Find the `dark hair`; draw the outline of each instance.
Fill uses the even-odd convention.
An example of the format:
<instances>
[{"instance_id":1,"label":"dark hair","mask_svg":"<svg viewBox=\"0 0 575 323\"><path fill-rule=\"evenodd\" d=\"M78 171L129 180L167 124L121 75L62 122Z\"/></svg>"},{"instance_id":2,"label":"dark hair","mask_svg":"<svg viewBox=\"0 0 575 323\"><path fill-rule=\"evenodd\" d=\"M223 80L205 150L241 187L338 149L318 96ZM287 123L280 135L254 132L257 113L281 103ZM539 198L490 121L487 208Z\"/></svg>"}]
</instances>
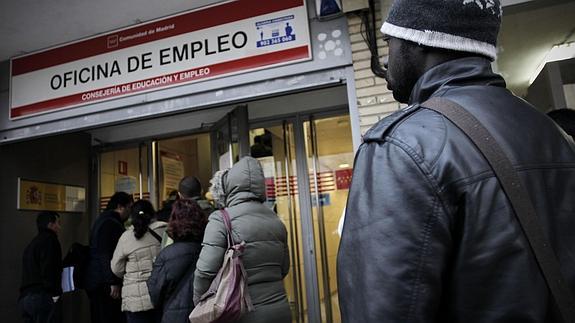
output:
<instances>
[{"instance_id":1,"label":"dark hair","mask_svg":"<svg viewBox=\"0 0 575 323\"><path fill-rule=\"evenodd\" d=\"M38 231L42 231L47 229L48 228L48 224L56 222L57 218L59 218L59 214L57 212L51 211L43 211L37 214L36 223Z\"/></svg>"},{"instance_id":2,"label":"dark hair","mask_svg":"<svg viewBox=\"0 0 575 323\"><path fill-rule=\"evenodd\" d=\"M178 199L178 190L173 190L168 194L167 201L173 201L177 199Z\"/></svg>"},{"instance_id":3,"label":"dark hair","mask_svg":"<svg viewBox=\"0 0 575 323\"><path fill-rule=\"evenodd\" d=\"M143 237L147 231L149 225L154 217L155 211L152 204L146 200L139 200L135 202L131 209L131 221L134 228L134 235L137 240Z\"/></svg>"},{"instance_id":4,"label":"dark hair","mask_svg":"<svg viewBox=\"0 0 575 323\"><path fill-rule=\"evenodd\" d=\"M190 198L197 197L201 196L202 188L201 184L197 177L193 176L185 176L179 183L179 187L178 189L181 195L185 198Z\"/></svg>"},{"instance_id":5,"label":"dark hair","mask_svg":"<svg viewBox=\"0 0 575 323\"><path fill-rule=\"evenodd\" d=\"M167 230L168 236L176 242L181 241L202 241L206 225L207 225L207 217L199 206L194 200L186 199L181 199L174 202Z\"/></svg>"},{"instance_id":6,"label":"dark hair","mask_svg":"<svg viewBox=\"0 0 575 323\"><path fill-rule=\"evenodd\" d=\"M569 135L575 138L575 110L569 109L559 109L553 110L546 114L551 118Z\"/></svg>"},{"instance_id":7,"label":"dark hair","mask_svg":"<svg viewBox=\"0 0 575 323\"><path fill-rule=\"evenodd\" d=\"M129 204L133 203L133 196L125 192L116 192L111 198L108 203L106 207L106 210L114 210L121 206L127 207Z\"/></svg>"}]
</instances>

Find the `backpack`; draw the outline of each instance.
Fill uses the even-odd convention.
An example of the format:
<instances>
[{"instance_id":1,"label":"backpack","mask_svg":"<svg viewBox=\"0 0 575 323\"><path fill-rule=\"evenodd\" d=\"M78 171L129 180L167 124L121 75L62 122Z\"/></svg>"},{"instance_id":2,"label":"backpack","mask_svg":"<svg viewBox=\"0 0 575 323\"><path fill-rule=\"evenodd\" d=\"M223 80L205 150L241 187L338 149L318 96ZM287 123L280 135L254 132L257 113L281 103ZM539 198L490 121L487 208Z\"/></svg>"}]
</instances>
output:
<instances>
[{"instance_id":1,"label":"backpack","mask_svg":"<svg viewBox=\"0 0 575 323\"><path fill-rule=\"evenodd\" d=\"M189 316L190 323L215 323L234 322L240 319L243 314L254 310L248 290L247 281L247 276L240 257L245 247L245 240L238 244L234 243L232 235L231 221L228 212L224 209L221 210L222 219L225 225L228 246L224 258L223 263L216 276L212 282L208 291L201 296L198 303Z\"/></svg>"},{"instance_id":2,"label":"backpack","mask_svg":"<svg viewBox=\"0 0 575 323\"><path fill-rule=\"evenodd\" d=\"M89 260L90 254L90 247L76 242L72 244L63 260L63 267L74 267L73 278L76 289L85 289L85 278Z\"/></svg>"}]
</instances>

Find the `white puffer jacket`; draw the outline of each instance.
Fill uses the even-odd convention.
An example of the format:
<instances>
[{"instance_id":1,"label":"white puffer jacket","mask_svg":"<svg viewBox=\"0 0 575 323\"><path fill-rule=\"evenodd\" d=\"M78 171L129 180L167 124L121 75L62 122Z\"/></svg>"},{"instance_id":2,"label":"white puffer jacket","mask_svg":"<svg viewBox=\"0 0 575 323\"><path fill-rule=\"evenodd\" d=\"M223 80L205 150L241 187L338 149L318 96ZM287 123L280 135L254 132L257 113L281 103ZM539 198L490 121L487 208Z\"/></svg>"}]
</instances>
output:
<instances>
[{"instance_id":1,"label":"white puffer jacket","mask_svg":"<svg viewBox=\"0 0 575 323\"><path fill-rule=\"evenodd\" d=\"M121 236L116 247L111 263L112 272L118 277L123 278L123 285L121 293L122 301L122 311L137 312L149 310L153 308L147 288L146 282L151 273L153 267L153 263L160 250L160 242L149 231L141 238L137 240L134 235L133 227L129 227ZM148 226L161 237L164 233L167 227L167 223L160 221L155 221Z\"/></svg>"}]
</instances>

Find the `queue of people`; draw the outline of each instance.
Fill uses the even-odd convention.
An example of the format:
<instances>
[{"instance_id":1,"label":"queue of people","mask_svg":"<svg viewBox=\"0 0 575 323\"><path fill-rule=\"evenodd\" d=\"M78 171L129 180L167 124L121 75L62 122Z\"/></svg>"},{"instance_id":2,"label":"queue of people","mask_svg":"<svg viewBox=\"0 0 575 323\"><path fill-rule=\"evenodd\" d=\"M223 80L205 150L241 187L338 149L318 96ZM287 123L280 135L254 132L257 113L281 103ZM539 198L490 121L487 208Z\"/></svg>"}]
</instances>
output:
<instances>
[{"instance_id":1,"label":"queue of people","mask_svg":"<svg viewBox=\"0 0 575 323\"><path fill-rule=\"evenodd\" d=\"M131 195L120 191L113 195L105 210L95 221L90 232L89 258L84 283L90 302L91 322L164 322L188 322L196 300L206 291L222 264L225 250L225 236L220 236L222 228L221 214L208 201L201 199L202 188L197 178L187 177L181 180L177 198L171 204L167 222L158 219L163 209L157 212L148 200L139 200L134 202ZM266 199L263 171L258 161L251 157L245 157L229 170L218 172L210 190L218 206L229 210L235 239L249 242L243 255L247 276L248 291L253 301L253 310L241 322L267 322L272 318L279 323L291 322L291 314L282 280L289 270L289 261L286 229L276 214L261 203ZM61 293L62 254L57 236L59 229L59 215L54 212L43 212L38 215L38 235L27 248L24 254L24 270L19 306L26 322L59 322L55 305ZM170 238L171 244L162 245L165 235ZM132 224L126 229L125 224L129 218Z\"/></svg>"}]
</instances>

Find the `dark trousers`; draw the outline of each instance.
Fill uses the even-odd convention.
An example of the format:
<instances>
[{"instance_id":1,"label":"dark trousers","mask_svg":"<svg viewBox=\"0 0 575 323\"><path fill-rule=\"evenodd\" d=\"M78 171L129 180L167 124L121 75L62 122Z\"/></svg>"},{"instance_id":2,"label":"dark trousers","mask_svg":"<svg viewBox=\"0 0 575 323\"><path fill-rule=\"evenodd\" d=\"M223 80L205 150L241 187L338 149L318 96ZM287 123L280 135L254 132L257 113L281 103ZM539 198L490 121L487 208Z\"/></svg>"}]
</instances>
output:
<instances>
[{"instance_id":1,"label":"dark trousers","mask_svg":"<svg viewBox=\"0 0 575 323\"><path fill-rule=\"evenodd\" d=\"M30 293L30 294L23 296L18 303L25 323L56 323L60 321L56 313L56 305L50 295L46 293Z\"/></svg>"},{"instance_id":2,"label":"dark trousers","mask_svg":"<svg viewBox=\"0 0 575 323\"><path fill-rule=\"evenodd\" d=\"M137 312L125 312L127 318L127 322L130 323L153 323L160 322L157 315L156 310L152 309L152 310Z\"/></svg>"},{"instance_id":3,"label":"dark trousers","mask_svg":"<svg viewBox=\"0 0 575 323\"><path fill-rule=\"evenodd\" d=\"M91 320L92 323L125 323L126 319L124 314L121 310L121 299L113 299L110 295L110 286L102 286L95 289L87 291L90 300Z\"/></svg>"}]
</instances>

